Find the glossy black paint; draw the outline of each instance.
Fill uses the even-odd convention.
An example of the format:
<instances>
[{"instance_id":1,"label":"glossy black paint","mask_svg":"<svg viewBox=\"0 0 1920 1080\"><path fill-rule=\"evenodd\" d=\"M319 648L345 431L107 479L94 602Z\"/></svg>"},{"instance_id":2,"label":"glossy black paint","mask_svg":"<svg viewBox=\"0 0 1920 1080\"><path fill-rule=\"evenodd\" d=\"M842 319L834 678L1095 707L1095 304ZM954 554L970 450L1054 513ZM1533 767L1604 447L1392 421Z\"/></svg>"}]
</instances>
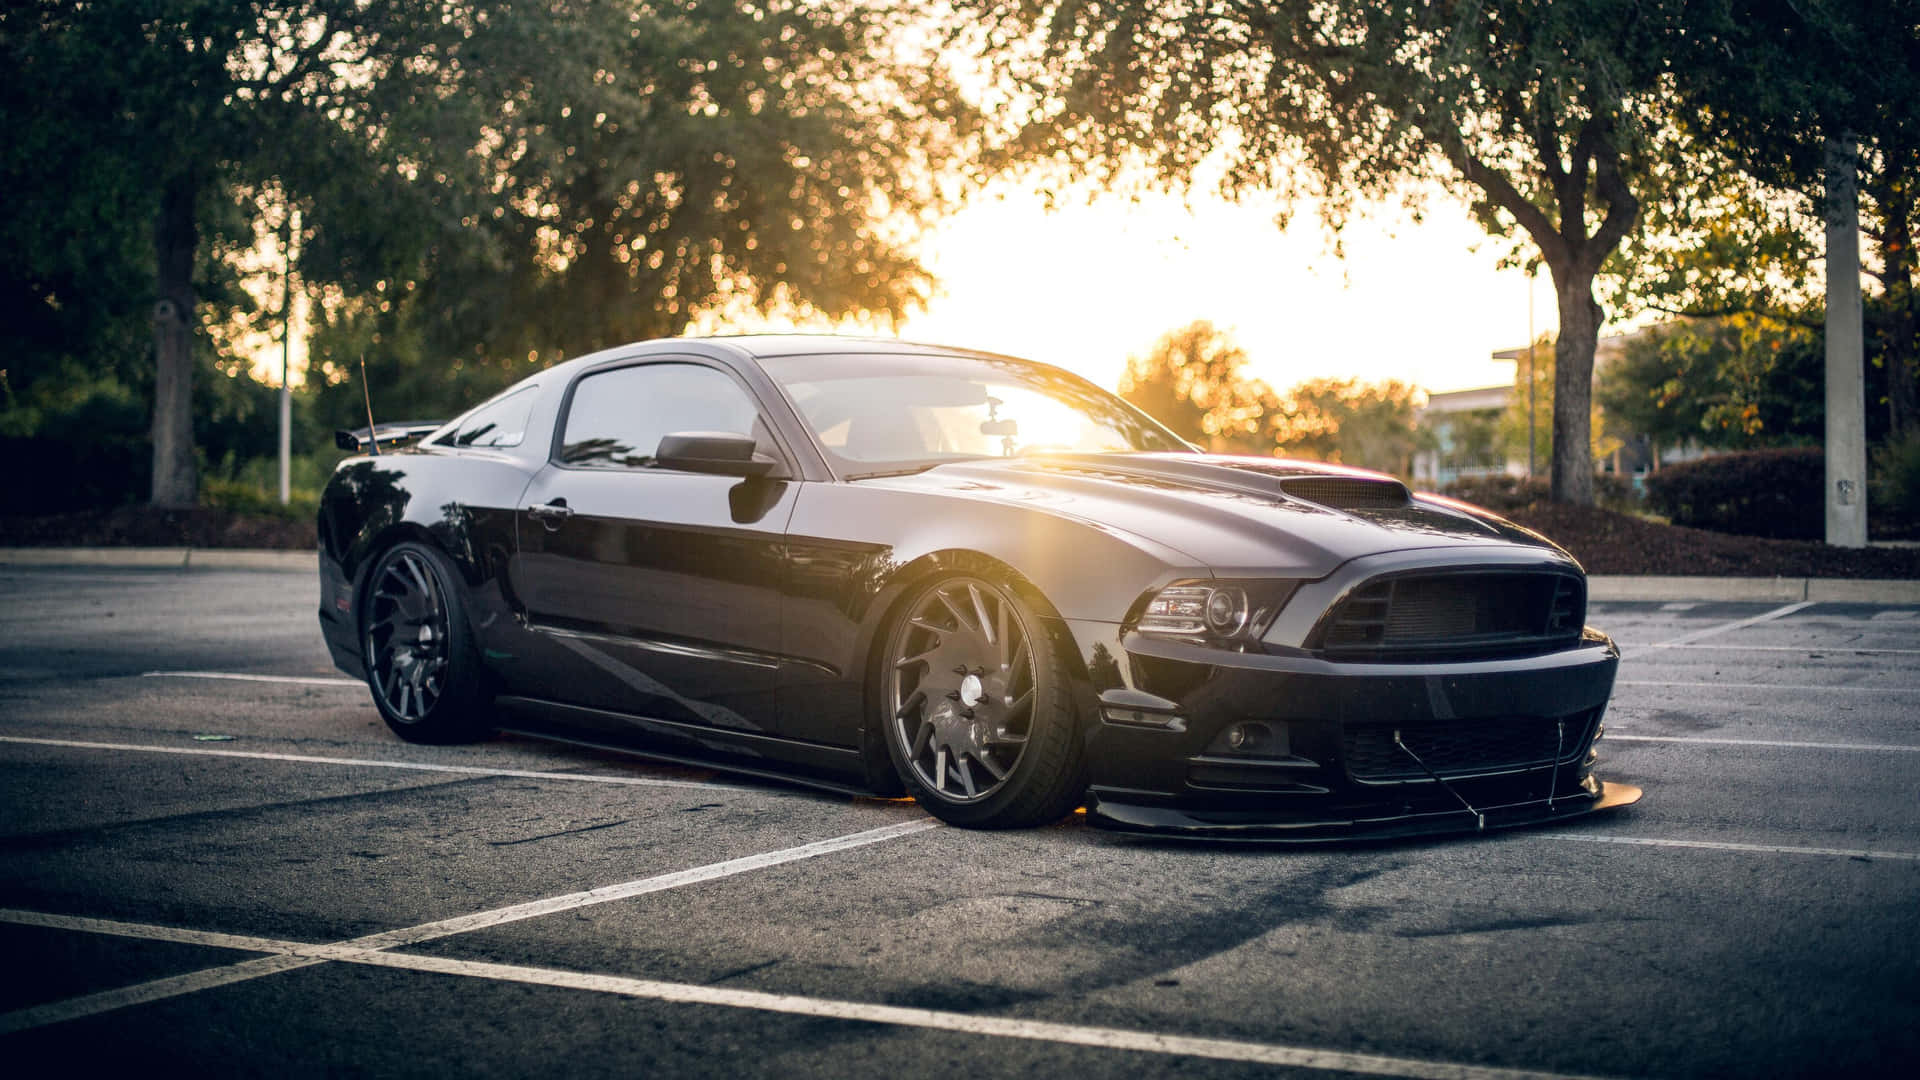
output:
<instances>
[{"instance_id":1,"label":"glossy black paint","mask_svg":"<svg viewBox=\"0 0 1920 1080\"><path fill-rule=\"evenodd\" d=\"M1345 773L1340 740L1345 725L1386 715L1419 724L1513 715L1518 702L1537 716L1581 718L1576 748L1554 773L1554 817L1598 804L1586 757L1611 688L1618 653L1597 633L1568 649L1510 659L1428 665L1329 663L1306 646L1318 617L1364 581L1405 568L1524 569L1579 575L1578 564L1548 541L1483 511L1422 497L1402 506L1337 509L1289 494L1297 479L1363 475L1313 464L1181 454L1059 455L967 461L908 475L840 480L759 358L800 354L956 355L957 350L840 338L770 337L647 342L580 358L531 377L538 396L520 446L479 451L436 442L343 463L323 496L320 517L323 632L341 670L363 676L356 621L368 565L397 539L420 539L444 550L461 572L477 638L516 724L577 740L842 787L897 793L870 692L888 621L911 584L940 573L987 574L1019 591L1075 665L1095 822L1121 828L1300 838L1475 827L1451 794L1433 783L1365 785ZM560 461L558 420L578 378L613 367L656 360L710 365L731 375L759 404L762 450L778 464L768 477L742 477L668 469L580 469ZM1292 595L1262 639L1235 651L1142 635L1130 627L1146 597L1174 581L1285 578ZM1290 760L1213 762L1225 726L1249 718L1288 724ZM1489 776L1461 782L1491 804L1539 802L1538 774L1522 783ZM1114 722L1102 702L1140 705L1148 723ZM1178 731L1151 721L1177 716Z\"/></svg>"}]
</instances>

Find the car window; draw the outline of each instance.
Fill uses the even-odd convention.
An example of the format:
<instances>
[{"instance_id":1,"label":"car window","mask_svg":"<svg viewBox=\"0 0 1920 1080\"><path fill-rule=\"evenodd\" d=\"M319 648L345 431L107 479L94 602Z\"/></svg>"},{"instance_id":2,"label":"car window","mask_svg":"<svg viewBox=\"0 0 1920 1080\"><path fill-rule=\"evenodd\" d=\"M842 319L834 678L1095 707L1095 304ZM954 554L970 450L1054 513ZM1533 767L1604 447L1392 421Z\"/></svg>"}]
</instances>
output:
<instances>
[{"instance_id":1,"label":"car window","mask_svg":"<svg viewBox=\"0 0 1920 1080\"><path fill-rule=\"evenodd\" d=\"M614 369L585 376L576 384L565 424L560 460L567 465L601 468L641 468L651 465L661 438L670 433L694 431L726 432L759 437L758 410L747 392L722 371L694 364L660 363Z\"/></svg>"},{"instance_id":2,"label":"car window","mask_svg":"<svg viewBox=\"0 0 1920 1080\"><path fill-rule=\"evenodd\" d=\"M464 418L454 430L436 440L436 444L461 447L504 448L518 446L524 439L526 426L535 400L534 387L528 386L481 406Z\"/></svg>"}]
</instances>

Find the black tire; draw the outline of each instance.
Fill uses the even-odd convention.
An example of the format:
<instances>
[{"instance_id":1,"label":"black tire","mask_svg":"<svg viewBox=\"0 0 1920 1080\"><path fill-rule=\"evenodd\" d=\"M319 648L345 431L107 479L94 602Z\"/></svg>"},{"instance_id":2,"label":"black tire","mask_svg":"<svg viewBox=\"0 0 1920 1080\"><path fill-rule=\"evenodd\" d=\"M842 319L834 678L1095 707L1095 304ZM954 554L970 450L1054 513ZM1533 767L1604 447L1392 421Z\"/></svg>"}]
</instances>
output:
<instances>
[{"instance_id":1,"label":"black tire","mask_svg":"<svg viewBox=\"0 0 1920 1080\"><path fill-rule=\"evenodd\" d=\"M466 612L458 573L445 556L428 545L408 540L388 549L376 560L364 586L360 615L360 638L368 683L377 708L389 727L406 741L436 745L482 739L493 729L492 697Z\"/></svg>"},{"instance_id":2,"label":"black tire","mask_svg":"<svg viewBox=\"0 0 1920 1080\"><path fill-rule=\"evenodd\" d=\"M1010 588L982 577L949 575L918 587L901 607L889 632L878 675L880 717L895 770L909 793L931 814L953 825L977 828L1013 828L1047 824L1078 806L1085 792L1084 756L1067 668L1040 618Z\"/></svg>"}]
</instances>

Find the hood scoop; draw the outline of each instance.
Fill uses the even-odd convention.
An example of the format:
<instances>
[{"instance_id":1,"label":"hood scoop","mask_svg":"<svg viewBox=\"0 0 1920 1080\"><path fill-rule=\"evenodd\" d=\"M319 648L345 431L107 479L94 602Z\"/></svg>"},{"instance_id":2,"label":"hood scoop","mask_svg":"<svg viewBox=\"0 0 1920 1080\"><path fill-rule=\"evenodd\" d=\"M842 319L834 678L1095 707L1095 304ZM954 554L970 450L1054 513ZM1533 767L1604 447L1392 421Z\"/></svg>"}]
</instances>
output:
<instances>
[{"instance_id":1,"label":"hood scoop","mask_svg":"<svg viewBox=\"0 0 1920 1080\"><path fill-rule=\"evenodd\" d=\"M1281 480L1279 485L1286 494L1297 499L1340 510L1395 509L1407 507L1412 499L1406 486L1397 480L1339 476L1297 476Z\"/></svg>"},{"instance_id":2,"label":"hood scoop","mask_svg":"<svg viewBox=\"0 0 1920 1080\"><path fill-rule=\"evenodd\" d=\"M1058 454L1032 460L1035 466L1123 478L1130 482L1193 487L1268 499L1285 498L1335 510L1401 510L1413 505L1410 492L1402 482L1390 476L1315 462L1190 454Z\"/></svg>"}]
</instances>

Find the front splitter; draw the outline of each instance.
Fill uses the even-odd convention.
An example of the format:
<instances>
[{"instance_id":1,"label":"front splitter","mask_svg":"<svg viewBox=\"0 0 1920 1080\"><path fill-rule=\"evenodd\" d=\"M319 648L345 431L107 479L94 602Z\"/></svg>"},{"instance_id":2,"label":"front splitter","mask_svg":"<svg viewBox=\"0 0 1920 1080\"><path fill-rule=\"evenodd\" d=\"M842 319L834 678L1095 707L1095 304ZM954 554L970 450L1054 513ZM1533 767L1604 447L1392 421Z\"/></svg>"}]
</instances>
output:
<instances>
[{"instance_id":1,"label":"front splitter","mask_svg":"<svg viewBox=\"0 0 1920 1080\"><path fill-rule=\"evenodd\" d=\"M1600 782L1598 792L1579 792L1569 796L1474 808L1474 813L1462 808L1371 816L1362 813L1330 817L1305 813L1283 816L1270 810L1188 809L1175 806L1137 804L1096 798L1087 813L1091 825L1120 832L1206 840L1273 843L1336 843L1345 841L1392 839L1479 832L1561 821L1630 805L1640 800L1644 791L1631 785Z\"/></svg>"}]
</instances>

